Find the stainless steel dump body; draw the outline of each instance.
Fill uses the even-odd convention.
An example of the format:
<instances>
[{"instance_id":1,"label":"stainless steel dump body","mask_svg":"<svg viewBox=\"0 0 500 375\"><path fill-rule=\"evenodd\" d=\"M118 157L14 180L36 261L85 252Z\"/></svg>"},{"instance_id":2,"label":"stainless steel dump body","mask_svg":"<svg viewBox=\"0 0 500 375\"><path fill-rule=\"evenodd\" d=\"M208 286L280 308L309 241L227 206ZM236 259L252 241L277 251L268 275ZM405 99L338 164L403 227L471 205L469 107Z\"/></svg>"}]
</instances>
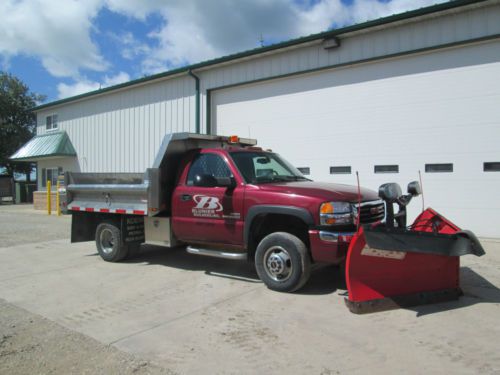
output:
<instances>
[{"instance_id":1,"label":"stainless steel dump body","mask_svg":"<svg viewBox=\"0 0 500 375\"><path fill-rule=\"evenodd\" d=\"M188 151L205 148L221 148L228 143L228 137L187 133L174 133L165 135L152 167L147 169L144 173L80 173L66 172L65 183L67 187L67 210L76 211L143 215L154 216L159 214L170 215L171 195L175 187L179 166L184 155ZM252 146L256 144L256 140L239 138L239 145L246 146Z\"/></svg>"}]
</instances>

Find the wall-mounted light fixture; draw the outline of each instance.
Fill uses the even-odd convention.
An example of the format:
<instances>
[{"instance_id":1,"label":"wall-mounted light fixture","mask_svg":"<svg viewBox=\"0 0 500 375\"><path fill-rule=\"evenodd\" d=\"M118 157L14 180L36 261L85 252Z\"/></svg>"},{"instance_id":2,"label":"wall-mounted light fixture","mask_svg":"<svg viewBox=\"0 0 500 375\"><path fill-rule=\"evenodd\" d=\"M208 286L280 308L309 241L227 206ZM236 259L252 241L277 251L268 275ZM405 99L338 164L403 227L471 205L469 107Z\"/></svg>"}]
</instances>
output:
<instances>
[{"instance_id":1,"label":"wall-mounted light fixture","mask_svg":"<svg viewBox=\"0 0 500 375\"><path fill-rule=\"evenodd\" d=\"M322 43L324 49L327 50L337 48L340 46L340 39L336 37L332 37L330 38L324 39Z\"/></svg>"}]
</instances>

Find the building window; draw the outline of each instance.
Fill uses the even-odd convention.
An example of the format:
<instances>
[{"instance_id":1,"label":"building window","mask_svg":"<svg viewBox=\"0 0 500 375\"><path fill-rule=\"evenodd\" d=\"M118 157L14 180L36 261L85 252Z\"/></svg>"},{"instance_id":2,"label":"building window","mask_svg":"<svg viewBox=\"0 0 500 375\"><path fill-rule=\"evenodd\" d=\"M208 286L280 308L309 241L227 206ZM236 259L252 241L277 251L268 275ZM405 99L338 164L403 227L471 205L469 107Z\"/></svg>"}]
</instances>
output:
<instances>
[{"instance_id":1,"label":"building window","mask_svg":"<svg viewBox=\"0 0 500 375\"><path fill-rule=\"evenodd\" d=\"M374 168L374 173L399 173L399 166L397 165L375 165Z\"/></svg>"},{"instance_id":2,"label":"building window","mask_svg":"<svg viewBox=\"0 0 500 375\"><path fill-rule=\"evenodd\" d=\"M484 162L483 165L483 171L486 172L500 172L500 162Z\"/></svg>"},{"instance_id":3,"label":"building window","mask_svg":"<svg viewBox=\"0 0 500 375\"><path fill-rule=\"evenodd\" d=\"M330 169L330 174L351 174L351 166L331 166Z\"/></svg>"},{"instance_id":4,"label":"building window","mask_svg":"<svg viewBox=\"0 0 500 375\"><path fill-rule=\"evenodd\" d=\"M56 167L52 168L42 168L42 187L46 187L47 185L47 181L51 181L51 185L54 187L56 186L58 177L63 175L63 171L62 167Z\"/></svg>"},{"instance_id":5,"label":"building window","mask_svg":"<svg viewBox=\"0 0 500 375\"><path fill-rule=\"evenodd\" d=\"M52 114L54 115L47 116L46 119L46 130L54 130L58 129L58 115L56 114Z\"/></svg>"},{"instance_id":6,"label":"building window","mask_svg":"<svg viewBox=\"0 0 500 375\"><path fill-rule=\"evenodd\" d=\"M310 175L310 167L298 167L297 169L304 175Z\"/></svg>"},{"instance_id":7,"label":"building window","mask_svg":"<svg viewBox=\"0 0 500 375\"><path fill-rule=\"evenodd\" d=\"M434 164L425 164L425 172L428 173L446 173L453 172L453 164L451 163L439 163Z\"/></svg>"}]
</instances>

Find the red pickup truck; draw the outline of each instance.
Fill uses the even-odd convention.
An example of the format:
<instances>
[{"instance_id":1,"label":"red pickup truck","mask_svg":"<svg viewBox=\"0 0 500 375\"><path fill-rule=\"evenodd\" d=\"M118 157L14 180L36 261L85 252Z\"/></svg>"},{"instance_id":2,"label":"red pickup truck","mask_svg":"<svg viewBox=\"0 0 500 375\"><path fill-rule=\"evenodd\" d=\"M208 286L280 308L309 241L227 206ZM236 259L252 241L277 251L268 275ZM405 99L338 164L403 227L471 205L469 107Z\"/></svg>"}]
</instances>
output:
<instances>
[{"instance_id":1,"label":"red pickup truck","mask_svg":"<svg viewBox=\"0 0 500 375\"><path fill-rule=\"evenodd\" d=\"M341 184L314 182L304 176L293 166L276 153L256 147L256 140L184 133L166 135L152 167L144 173L66 173L67 207L72 214L72 242L95 240L99 254L104 260L114 262L122 260L143 242L167 247L186 246L188 253L238 260L253 261L260 278L270 289L289 292L301 288L308 280L312 263L326 263L337 264L345 260L347 249L356 229L356 220L364 224L383 220L385 213L384 203L374 191Z\"/></svg>"}]
</instances>

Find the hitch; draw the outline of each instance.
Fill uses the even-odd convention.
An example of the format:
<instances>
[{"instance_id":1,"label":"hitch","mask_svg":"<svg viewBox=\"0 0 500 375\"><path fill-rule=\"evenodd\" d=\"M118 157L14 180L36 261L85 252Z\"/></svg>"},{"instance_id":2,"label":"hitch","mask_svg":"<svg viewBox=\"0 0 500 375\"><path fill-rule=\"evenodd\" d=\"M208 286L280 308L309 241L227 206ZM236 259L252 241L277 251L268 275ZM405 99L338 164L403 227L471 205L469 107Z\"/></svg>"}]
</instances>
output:
<instances>
[{"instance_id":1,"label":"hitch","mask_svg":"<svg viewBox=\"0 0 500 375\"><path fill-rule=\"evenodd\" d=\"M380 185L379 196L386 202L386 221L362 226L351 241L348 251L346 265L346 280L349 296L344 300L351 312L359 314L447 301L458 299L462 295L459 278L460 256L470 254L482 257L485 252L475 235L469 231L464 231L431 208L426 209L417 217L411 226L406 227L406 208L412 198L421 194L420 184L415 181L408 184L408 194L403 195L400 186L394 183ZM398 206L398 213L394 212L394 205Z\"/></svg>"}]
</instances>

